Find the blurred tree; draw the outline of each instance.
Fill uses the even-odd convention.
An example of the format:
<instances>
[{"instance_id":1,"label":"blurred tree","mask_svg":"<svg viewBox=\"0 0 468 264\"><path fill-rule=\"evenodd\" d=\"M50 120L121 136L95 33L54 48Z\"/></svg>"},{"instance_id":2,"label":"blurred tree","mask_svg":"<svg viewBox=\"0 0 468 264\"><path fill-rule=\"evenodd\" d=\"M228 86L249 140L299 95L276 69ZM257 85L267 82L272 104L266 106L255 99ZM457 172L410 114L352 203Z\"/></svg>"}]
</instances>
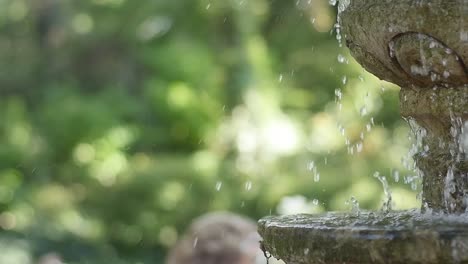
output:
<instances>
[{"instance_id":1,"label":"blurred tree","mask_svg":"<svg viewBox=\"0 0 468 264\"><path fill-rule=\"evenodd\" d=\"M67 263L161 263L168 249L194 217L211 210L229 210L258 218L272 213L317 212L350 208L345 204L354 194L363 208L375 209L381 206L382 186L372 175L377 171L391 179L397 208L416 206L418 202L412 189L419 189L411 160L407 156L408 130L397 113L397 88L380 82L362 70L339 44L334 35L335 8L325 0L271 1L263 0L205 1L173 1L86 0L78 1L38 0L2 0L0 4L0 182L0 245L9 245L0 258L1 263L31 263L50 255Z\"/></svg>"}]
</instances>

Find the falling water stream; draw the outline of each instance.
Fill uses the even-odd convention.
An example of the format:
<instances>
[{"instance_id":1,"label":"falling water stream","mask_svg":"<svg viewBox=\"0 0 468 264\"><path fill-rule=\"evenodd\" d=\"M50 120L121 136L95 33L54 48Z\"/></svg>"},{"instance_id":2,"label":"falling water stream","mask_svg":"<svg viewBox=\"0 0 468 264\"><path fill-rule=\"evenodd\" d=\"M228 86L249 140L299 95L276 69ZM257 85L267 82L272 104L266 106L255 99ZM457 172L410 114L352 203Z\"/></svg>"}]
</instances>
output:
<instances>
[{"instance_id":1,"label":"falling water stream","mask_svg":"<svg viewBox=\"0 0 468 264\"><path fill-rule=\"evenodd\" d=\"M462 60L466 57L468 0L446 1L431 0L413 1L330 0L329 4L337 7L338 15L334 30L339 47L343 47L344 40L358 62L377 76L400 86L400 109L412 132L413 141L408 154L402 160L403 166L414 175L400 175L399 170L391 170L390 175L375 171L373 177L381 184L385 198L380 211L373 212L362 210L358 200L353 196L345 202L351 207L351 212L341 213L329 212L322 215L297 215L267 218L259 222L259 231L267 243L270 251L285 257L292 263L468 263L468 176L467 172L468 138L467 104L468 72ZM389 181L392 177L398 183L401 177L423 202L421 209L394 211L392 192ZM375 125L374 117L367 116L371 113L365 103L358 111L362 118L370 119L360 136L361 142L352 143L343 124L339 123L337 129L344 138L350 155L361 152L366 130L370 132ZM343 89L338 87L335 91L335 101L338 111L343 112ZM350 63L345 56L338 54L337 60L341 65ZM317 174L316 163L309 163L309 169ZM348 76L341 76L343 87L350 81ZM445 21L452 28L444 29L439 21ZM416 194L421 185L423 190ZM433 36L447 38L441 40ZM456 32L456 39L451 39Z\"/></svg>"}]
</instances>

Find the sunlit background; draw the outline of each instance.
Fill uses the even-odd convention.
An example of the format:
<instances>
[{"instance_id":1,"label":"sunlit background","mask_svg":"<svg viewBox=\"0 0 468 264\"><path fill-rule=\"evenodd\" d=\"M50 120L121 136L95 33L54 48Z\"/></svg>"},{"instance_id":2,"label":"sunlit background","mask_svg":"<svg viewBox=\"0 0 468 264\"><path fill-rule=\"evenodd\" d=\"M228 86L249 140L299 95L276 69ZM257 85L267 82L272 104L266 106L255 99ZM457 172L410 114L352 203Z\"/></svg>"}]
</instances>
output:
<instances>
[{"instance_id":1,"label":"sunlit background","mask_svg":"<svg viewBox=\"0 0 468 264\"><path fill-rule=\"evenodd\" d=\"M358 204L361 209L379 209L386 200L383 183L388 182L394 209L419 207L417 195L420 188L410 158L412 141L408 127L398 114L398 87L382 82L364 71L352 58L336 33L336 8L326 0L139 0L0 0L0 263L30 264L60 256L65 263L160 263L193 218L210 211L227 210L258 219L269 214L316 213L332 210L350 210Z\"/></svg>"}]
</instances>

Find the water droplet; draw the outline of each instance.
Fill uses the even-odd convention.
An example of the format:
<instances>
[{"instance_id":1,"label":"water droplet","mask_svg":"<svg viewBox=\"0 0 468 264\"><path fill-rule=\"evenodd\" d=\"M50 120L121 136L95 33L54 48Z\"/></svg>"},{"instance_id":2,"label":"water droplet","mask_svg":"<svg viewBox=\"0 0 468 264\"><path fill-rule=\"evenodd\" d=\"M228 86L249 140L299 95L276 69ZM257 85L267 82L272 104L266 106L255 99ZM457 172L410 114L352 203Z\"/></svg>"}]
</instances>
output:
<instances>
[{"instance_id":1,"label":"water droplet","mask_svg":"<svg viewBox=\"0 0 468 264\"><path fill-rule=\"evenodd\" d=\"M354 155L354 152L355 146L350 146L352 147L348 147L348 154L353 155Z\"/></svg>"},{"instance_id":2,"label":"water droplet","mask_svg":"<svg viewBox=\"0 0 468 264\"><path fill-rule=\"evenodd\" d=\"M355 213L359 214L360 210L359 203L357 199L353 196L351 196L351 197L347 202L346 200L346 204L351 204L351 210L354 214Z\"/></svg>"},{"instance_id":3,"label":"water droplet","mask_svg":"<svg viewBox=\"0 0 468 264\"><path fill-rule=\"evenodd\" d=\"M360 108L360 116L362 116L362 117L367 115L367 110L366 106L364 106Z\"/></svg>"},{"instance_id":4,"label":"water droplet","mask_svg":"<svg viewBox=\"0 0 468 264\"><path fill-rule=\"evenodd\" d=\"M216 191L220 191L222 187L222 184L224 184L220 181L216 182L216 183L215 187Z\"/></svg>"},{"instance_id":5,"label":"water droplet","mask_svg":"<svg viewBox=\"0 0 468 264\"><path fill-rule=\"evenodd\" d=\"M247 181L245 184L245 189L248 191L250 191L252 187L252 182L251 181Z\"/></svg>"},{"instance_id":6,"label":"water droplet","mask_svg":"<svg viewBox=\"0 0 468 264\"><path fill-rule=\"evenodd\" d=\"M340 88L336 88L338 89L335 89L335 96L337 101L340 101L342 98L342 92Z\"/></svg>"},{"instance_id":7,"label":"water droplet","mask_svg":"<svg viewBox=\"0 0 468 264\"><path fill-rule=\"evenodd\" d=\"M196 247L198 243L198 237L195 237L192 245L194 249L195 247L196 249Z\"/></svg>"},{"instance_id":8,"label":"water droplet","mask_svg":"<svg viewBox=\"0 0 468 264\"><path fill-rule=\"evenodd\" d=\"M358 142L356 145L356 149L358 153L362 152L363 148L363 143L362 142Z\"/></svg>"},{"instance_id":9,"label":"water droplet","mask_svg":"<svg viewBox=\"0 0 468 264\"><path fill-rule=\"evenodd\" d=\"M314 182L319 182L320 180L320 173L316 172L314 175Z\"/></svg>"},{"instance_id":10,"label":"water droplet","mask_svg":"<svg viewBox=\"0 0 468 264\"><path fill-rule=\"evenodd\" d=\"M341 54L339 54L337 58L337 59L339 63L343 63L347 62L345 56L344 56Z\"/></svg>"},{"instance_id":11,"label":"water droplet","mask_svg":"<svg viewBox=\"0 0 468 264\"><path fill-rule=\"evenodd\" d=\"M342 79L342 83L345 85L347 82L347 76L343 76Z\"/></svg>"},{"instance_id":12,"label":"water droplet","mask_svg":"<svg viewBox=\"0 0 468 264\"><path fill-rule=\"evenodd\" d=\"M345 136L345 129L346 128L342 127L340 129L339 127L340 134L343 136Z\"/></svg>"},{"instance_id":13,"label":"water droplet","mask_svg":"<svg viewBox=\"0 0 468 264\"><path fill-rule=\"evenodd\" d=\"M416 181L413 181L411 184L411 188L413 191L417 190L417 187L418 185Z\"/></svg>"},{"instance_id":14,"label":"water droplet","mask_svg":"<svg viewBox=\"0 0 468 264\"><path fill-rule=\"evenodd\" d=\"M399 182L400 175L398 170L394 170L393 173L394 180L395 182Z\"/></svg>"}]
</instances>

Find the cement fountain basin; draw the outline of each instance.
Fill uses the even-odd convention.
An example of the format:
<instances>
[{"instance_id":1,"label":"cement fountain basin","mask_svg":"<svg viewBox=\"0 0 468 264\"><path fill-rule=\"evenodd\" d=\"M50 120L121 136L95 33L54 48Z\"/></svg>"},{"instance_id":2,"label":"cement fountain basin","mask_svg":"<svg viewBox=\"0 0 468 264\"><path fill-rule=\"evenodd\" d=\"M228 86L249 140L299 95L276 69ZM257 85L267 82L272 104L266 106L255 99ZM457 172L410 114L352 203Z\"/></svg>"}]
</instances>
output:
<instances>
[{"instance_id":1,"label":"cement fountain basin","mask_svg":"<svg viewBox=\"0 0 468 264\"><path fill-rule=\"evenodd\" d=\"M274 217L268 217L259 221L259 232L262 236L265 249L273 256L280 258L288 264L350 263L464 263L468 262L468 220L466 216L422 214L416 211L403 211L405 212L378 213L374 212L342 213L331 212L321 215L298 215Z\"/></svg>"},{"instance_id":2,"label":"cement fountain basin","mask_svg":"<svg viewBox=\"0 0 468 264\"><path fill-rule=\"evenodd\" d=\"M415 133L421 136L423 147L414 157L422 179L422 210L398 212L328 213L321 215L296 215L265 218L259 221L259 232L263 239L262 244L266 251L290 264L335 263L468 263L468 146L468 71L466 65L468 61L468 0L341 0L338 5L339 15L337 31L357 61L370 72L382 79L400 85L400 104L401 114L410 124Z\"/></svg>"}]
</instances>

